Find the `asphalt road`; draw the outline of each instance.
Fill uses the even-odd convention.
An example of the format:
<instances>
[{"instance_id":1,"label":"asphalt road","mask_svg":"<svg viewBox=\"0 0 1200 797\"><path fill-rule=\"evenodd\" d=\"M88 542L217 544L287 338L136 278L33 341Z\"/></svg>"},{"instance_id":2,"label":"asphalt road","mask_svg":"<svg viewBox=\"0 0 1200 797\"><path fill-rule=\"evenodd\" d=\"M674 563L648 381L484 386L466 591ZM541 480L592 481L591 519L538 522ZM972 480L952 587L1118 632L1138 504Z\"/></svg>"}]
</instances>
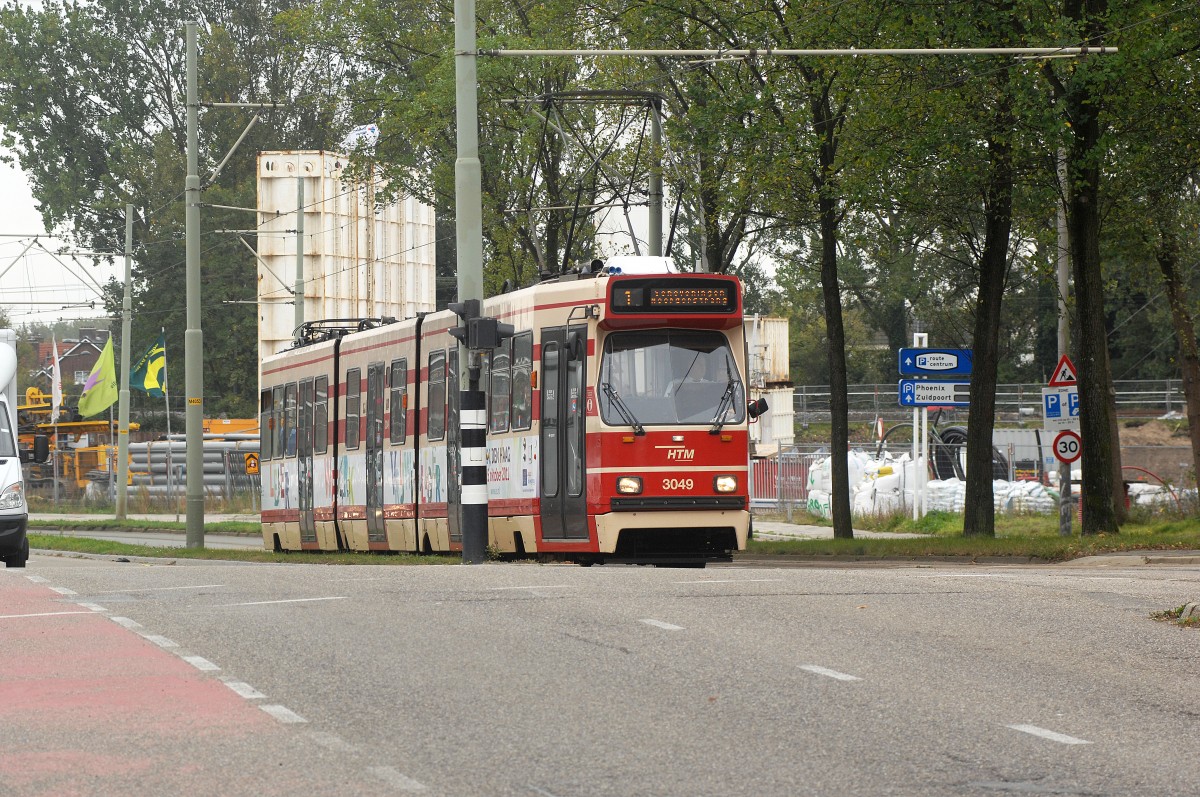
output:
<instances>
[{"instance_id":1,"label":"asphalt road","mask_svg":"<svg viewBox=\"0 0 1200 797\"><path fill-rule=\"evenodd\" d=\"M1200 632L1151 621L1148 613L1200 598L1200 567L874 567L669 569L519 565L381 567L180 562L169 565L35 556L27 570L0 570L0 712L0 793L17 797L47 794L399 794L579 797L597 795L1192 795L1200 793L1200 762L1194 754Z\"/></svg>"}]
</instances>

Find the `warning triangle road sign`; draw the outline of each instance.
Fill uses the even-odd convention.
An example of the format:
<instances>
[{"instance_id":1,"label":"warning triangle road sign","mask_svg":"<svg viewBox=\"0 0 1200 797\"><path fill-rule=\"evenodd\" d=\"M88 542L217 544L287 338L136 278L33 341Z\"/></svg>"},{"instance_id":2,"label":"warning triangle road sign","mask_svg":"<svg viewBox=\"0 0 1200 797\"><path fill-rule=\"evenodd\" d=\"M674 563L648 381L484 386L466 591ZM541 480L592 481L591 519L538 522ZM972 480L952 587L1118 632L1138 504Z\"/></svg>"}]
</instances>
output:
<instances>
[{"instance_id":1,"label":"warning triangle road sign","mask_svg":"<svg viewBox=\"0 0 1200 797\"><path fill-rule=\"evenodd\" d=\"M1051 378L1047 384L1052 387L1074 385L1078 383L1077 372L1075 367L1068 355L1063 354L1060 358Z\"/></svg>"}]
</instances>

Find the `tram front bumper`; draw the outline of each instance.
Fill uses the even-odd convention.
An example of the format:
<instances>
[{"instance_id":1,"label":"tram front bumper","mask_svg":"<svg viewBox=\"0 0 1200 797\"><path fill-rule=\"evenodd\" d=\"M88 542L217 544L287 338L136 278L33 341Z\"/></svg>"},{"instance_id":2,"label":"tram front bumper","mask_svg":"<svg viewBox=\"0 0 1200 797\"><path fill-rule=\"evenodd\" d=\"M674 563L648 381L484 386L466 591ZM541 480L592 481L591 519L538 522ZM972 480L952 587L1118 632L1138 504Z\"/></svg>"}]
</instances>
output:
<instances>
[{"instance_id":1,"label":"tram front bumper","mask_svg":"<svg viewBox=\"0 0 1200 797\"><path fill-rule=\"evenodd\" d=\"M596 516L596 528L599 551L612 561L683 560L728 560L733 550L745 550L750 518L747 510L720 510L716 511L622 511Z\"/></svg>"}]
</instances>

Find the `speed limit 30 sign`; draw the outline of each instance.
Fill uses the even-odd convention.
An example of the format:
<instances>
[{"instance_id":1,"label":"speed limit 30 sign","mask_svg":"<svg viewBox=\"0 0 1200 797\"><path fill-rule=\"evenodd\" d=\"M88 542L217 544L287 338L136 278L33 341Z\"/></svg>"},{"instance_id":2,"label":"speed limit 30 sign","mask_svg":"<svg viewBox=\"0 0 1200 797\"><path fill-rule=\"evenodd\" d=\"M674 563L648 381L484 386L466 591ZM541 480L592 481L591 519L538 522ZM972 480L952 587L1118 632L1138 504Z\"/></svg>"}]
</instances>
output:
<instances>
[{"instance_id":1,"label":"speed limit 30 sign","mask_svg":"<svg viewBox=\"0 0 1200 797\"><path fill-rule=\"evenodd\" d=\"M1080 458L1082 445L1079 434L1070 430L1063 430L1054 438L1053 445L1054 454L1059 461L1069 464L1074 462Z\"/></svg>"}]
</instances>

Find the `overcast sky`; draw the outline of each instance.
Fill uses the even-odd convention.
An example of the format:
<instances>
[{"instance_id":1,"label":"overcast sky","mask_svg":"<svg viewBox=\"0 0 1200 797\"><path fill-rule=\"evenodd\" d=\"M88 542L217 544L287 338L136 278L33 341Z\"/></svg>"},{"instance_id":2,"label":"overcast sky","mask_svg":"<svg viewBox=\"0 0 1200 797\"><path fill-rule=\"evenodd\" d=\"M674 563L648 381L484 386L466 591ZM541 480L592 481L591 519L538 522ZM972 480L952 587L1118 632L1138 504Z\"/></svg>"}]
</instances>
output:
<instances>
[{"instance_id":1,"label":"overcast sky","mask_svg":"<svg viewBox=\"0 0 1200 797\"><path fill-rule=\"evenodd\" d=\"M15 327L30 322L52 323L61 319L96 318L105 315L95 285L84 276L85 270L102 286L119 267L123 272L123 261L114 266L88 258L59 255L65 266L35 245L22 255L32 237L6 237L41 235L40 242L53 253L64 247L63 241L46 237L43 223L23 172L12 166L0 164L0 236L0 267L0 302ZM96 302L96 310L85 305L91 302Z\"/></svg>"}]
</instances>

